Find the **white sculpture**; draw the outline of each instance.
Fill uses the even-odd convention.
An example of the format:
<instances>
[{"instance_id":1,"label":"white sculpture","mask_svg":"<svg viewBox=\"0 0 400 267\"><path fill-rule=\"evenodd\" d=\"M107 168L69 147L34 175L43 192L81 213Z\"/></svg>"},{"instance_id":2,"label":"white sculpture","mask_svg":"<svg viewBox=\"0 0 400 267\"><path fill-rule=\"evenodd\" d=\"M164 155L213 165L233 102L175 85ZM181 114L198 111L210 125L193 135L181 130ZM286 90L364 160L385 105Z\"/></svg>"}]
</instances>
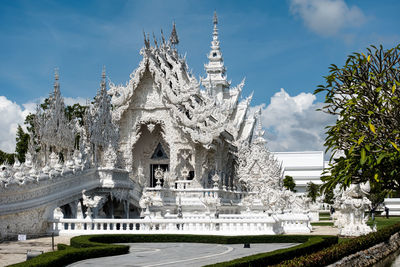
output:
<instances>
[{"instance_id":1,"label":"white sculpture","mask_svg":"<svg viewBox=\"0 0 400 267\"><path fill-rule=\"evenodd\" d=\"M339 229L339 234L345 236L358 236L368 234L374 230L366 224L369 216L365 216L365 210L369 210L371 206L371 201L366 197L369 193L370 189L369 182L362 184L351 184L349 188L341 192L337 197L334 204L335 210L335 224ZM334 190L339 193L338 190Z\"/></svg>"}]
</instances>

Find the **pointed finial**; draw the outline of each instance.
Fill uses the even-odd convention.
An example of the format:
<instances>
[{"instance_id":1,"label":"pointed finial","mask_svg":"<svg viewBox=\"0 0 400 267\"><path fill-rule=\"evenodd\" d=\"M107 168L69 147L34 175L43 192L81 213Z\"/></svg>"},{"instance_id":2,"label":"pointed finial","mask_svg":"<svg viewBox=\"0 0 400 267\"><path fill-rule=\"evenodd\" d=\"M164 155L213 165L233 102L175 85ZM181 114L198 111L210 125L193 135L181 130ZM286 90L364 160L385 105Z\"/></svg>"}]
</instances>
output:
<instances>
[{"instance_id":1,"label":"pointed finial","mask_svg":"<svg viewBox=\"0 0 400 267\"><path fill-rule=\"evenodd\" d=\"M176 45L179 43L178 34L177 36L176 25L174 21L173 23L173 27L170 38L170 43L175 46Z\"/></svg>"},{"instance_id":2,"label":"pointed finial","mask_svg":"<svg viewBox=\"0 0 400 267\"><path fill-rule=\"evenodd\" d=\"M258 132L262 133L260 132L262 132L262 128L261 117L262 113L261 106L258 111L258 123L257 128Z\"/></svg>"},{"instance_id":3,"label":"pointed finial","mask_svg":"<svg viewBox=\"0 0 400 267\"><path fill-rule=\"evenodd\" d=\"M216 11L214 11L213 23L214 25L218 24L218 19Z\"/></svg>"},{"instance_id":4,"label":"pointed finial","mask_svg":"<svg viewBox=\"0 0 400 267\"><path fill-rule=\"evenodd\" d=\"M262 111L261 107L260 107L257 113L258 113L257 124L257 128L255 132L256 137L257 136L256 140L254 140L254 143L259 144L265 144L266 142L263 136L265 132L262 129L261 117Z\"/></svg>"},{"instance_id":5,"label":"pointed finial","mask_svg":"<svg viewBox=\"0 0 400 267\"><path fill-rule=\"evenodd\" d=\"M150 43L148 35L147 34L147 38L145 32L144 33L144 29L143 32L144 38L145 48L149 49L147 48L150 48Z\"/></svg>"},{"instance_id":6,"label":"pointed finial","mask_svg":"<svg viewBox=\"0 0 400 267\"><path fill-rule=\"evenodd\" d=\"M60 80L59 79L59 70L56 66L54 73L55 82L56 81Z\"/></svg>"},{"instance_id":7,"label":"pointed finial","mask_svg":"<svg viewBox=\"0 0 400 267\"><path fill-rule=\"evenodd\" d=\"M54 89L55 93L57 91L59 91L59 86L60 88L59 81L59 72L58 68L55 68L54 79L55 79L54 84Z\"/></svg>"},{"instance_id":8,"label":"pointed finial","mask_svg":"<svg viewBox=\"0 0 400 267\"><path fill-rule=\"evenodd\" d=\"M102 72L102 79L105 80L106 78L106 69L105 65L103 65Z\"/></svg>"},{"instance_id":9,"label":"pointed finial","mask_svg":"<svg viewBox=\"0 0 400 267\"><path fill-rule=\"evenodd\" d=\"M163 31L161 28L161 34L163 46L165 46L166 41L165 40L164 33L163 35Z\"/></svg>"},{"instance_id":10,"label":"pointed finial","mask_svg":"<svg viewBox=\"0 0 400 267\"><path fill-rule=\"evenodd\" d=\"M153 31L153 40L156 48L158 48L158 44L154 33Z\"/></svg>"},{"instance_id":11,"label":"pointed finial","mask_svg":"<svg viewBox=\"0 0 400 267\"><path fill-rule=\"evenodd\" d=\"M100 91L104 91L105 93L106 89L106 70L104 65L103 64L102 73L102 77L100 85Z\"/></svg>"}]
</instances>

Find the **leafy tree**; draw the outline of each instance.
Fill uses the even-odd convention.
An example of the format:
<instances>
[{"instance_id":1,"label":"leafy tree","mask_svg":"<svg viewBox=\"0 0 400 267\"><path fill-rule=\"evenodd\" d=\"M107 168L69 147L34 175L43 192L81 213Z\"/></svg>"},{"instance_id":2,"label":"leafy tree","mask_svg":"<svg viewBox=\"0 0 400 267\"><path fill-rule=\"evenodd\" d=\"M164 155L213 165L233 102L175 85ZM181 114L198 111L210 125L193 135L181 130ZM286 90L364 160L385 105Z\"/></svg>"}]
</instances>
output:
<instances>
[{"instance_id":1,"label":"leafy tree","mask_svg":"<svg viewBox=\"0 0 400 267\"><path fill-rule=\"evenodd\" d=\"M28 133L30 133L34 134L34 122L36 115L31 113L27 115L25 119L24 123L26 126Z\"/></svg>"},{"instance_id":2,"label":"leafy tree","mask_svg":"<svg viewBox=\"0 0 400 267\"><path fill-rule=\"evenodd\" d=\"M70 106L67 106L66 109L66 113L68 120L76 119L82 127L83 123L83 119L87 106L83 106L78 103L75 104Z\"/></svg>"},{"instance_id":3,"label":"leafy tree","mask_svg":"<svg viewBox=\"0 0 400 267\"><path fill-rule=\"evenodd\" d=\"M390 190L388 190L382 189L382 185L379 183L374 183L371 187L370 193L368 196L368 197L371 202L371 208L372 210L376 210L377 209L379 205L383 204L385 196L386 198L390 192Z\"/></svg>"},{"instance_id":4,"label":"leafy tree","mask_svg":"<svg viewBox=\"0 0 400 267\"><path fill-rule=\"evenodd\" d=\"M333 198L334 200L334 195L333 188L329 188L331 189L326 189L322 192L324 193L324 198L323 202L329 204L334 204Z\"/></svg>"},{"instance_id":5,"label":"leafy tree","mask_svg":"<svg viewBox=\"0 0 400 267\"><path fill-rule=\"evenodd\" d=\"M331 65L329 75L325 77L326 85L320 85L315 94L322 92L326 93L324 106L322 111L337 117L336 125L327 126L327 135L325 145L327 149L332 151L331 166L327 171L328 175L322 177L326 188L334 188L337 183L347 187L352 183L365 182L369 180L372 184L380 184L382 190L389 189L400 190L400 44L393 49L385 50L382 46L378 48L374 46L367 48L367 54L353 53L347 59L344 66L340 68L335 65ZM343 152L344 155L333 157L338 152Z\"/></svg>"},{"instance_id":6,"label":"leafy tree","mask_svg":"<svg viewBox=\"0 0 400 267\"><path fill-rule=\"evenodd\" d=\"M0 150L0 164L14 164L14 160L15 154L9 153L4 152Z\"/></svg>"},{"instance_id":7,"label":"leafy tree","mask_svg":"<svg viewBox=\"0 0 400 267\"><path fill-rule=\"evenodd\" d=\"M319 189L320 191L320 186L311 182L307 183L306 191L307 193L307 197L311 198L312 202L316 202L316 198L320 195Z\"/></svg>"},{"instance_id":8,"label":"leafy tree","mask_svg":"<svg viewBox=\"0 0 400 267\"><path fill-rule=\"evenodd\" d=\"M289 190L293 192L297 192L297 190L295 190L296 184L292 176L286 175L284 179L283 180L283 186L288 190Z\"/></svg>"},{"instance_id":9,"label":"leafy tree","mask_svg":"<svg viewBox=\"0 0 400 267\"><path fill-rule=\"evenodd\" d=\"M16 136L16 149L15 149L17 157L20 162L25 162L25 154L26 154L28 150L29 134L24 132L21 126L19 124L18 126Z\"/></svg>"}]
</instances>

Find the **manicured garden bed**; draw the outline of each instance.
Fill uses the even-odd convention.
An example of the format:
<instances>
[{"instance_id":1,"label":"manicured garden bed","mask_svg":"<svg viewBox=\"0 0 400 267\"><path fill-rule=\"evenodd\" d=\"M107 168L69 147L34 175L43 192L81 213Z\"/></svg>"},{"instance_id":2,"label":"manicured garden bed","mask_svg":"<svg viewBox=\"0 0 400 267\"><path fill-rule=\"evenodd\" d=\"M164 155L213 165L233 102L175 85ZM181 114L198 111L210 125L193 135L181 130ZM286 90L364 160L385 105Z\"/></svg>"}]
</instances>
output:
<instances>
[{"instance_id":1,"label":"manicured garden bed","mask_svg":"<svg viewBox=\"0 0 400 267\"><path fill-rule=\"evenodd\" d=\"M304 266L325 266L333 263L345 257L371 247L379 243L387 241L392 235L400 231L400 223L399 223L388 226L382 226L383 228L373 233L355 238L342 239L339 243L311 254L302 256L289 260L279 263L279 266L293 267ZM394 223L394 220L390 221ZM389 221L386 222L389 224Z\"/></svg>"},{"instance_id":2,"label":"manicured garden bed","mask_svg":"<svg viewBox=\"0 0 400 267\"><path fill-rule=\"evenodd\" d=\"M74 237L70 240L71 246L60 244L57 251L46 253L39 256L28 261L13 265L11 266L62 266L85 259L117 255L125 254L129 252L129 246L125 245L116 245L111 243L161 242L181 242L204 243L232 244L255 243L303 243L294 247L251 256L252 258L236 262L234 266L246 266L249 260L256 264L261 263L277 263L283 260L313 252L337 243L337 236L317 236L295 235L285 235L245 236L234 236L180 235L137 235L123 234L121 235L89 235ZM219 266L233 266L227 263Z\"/></svg>"}]
</instances>

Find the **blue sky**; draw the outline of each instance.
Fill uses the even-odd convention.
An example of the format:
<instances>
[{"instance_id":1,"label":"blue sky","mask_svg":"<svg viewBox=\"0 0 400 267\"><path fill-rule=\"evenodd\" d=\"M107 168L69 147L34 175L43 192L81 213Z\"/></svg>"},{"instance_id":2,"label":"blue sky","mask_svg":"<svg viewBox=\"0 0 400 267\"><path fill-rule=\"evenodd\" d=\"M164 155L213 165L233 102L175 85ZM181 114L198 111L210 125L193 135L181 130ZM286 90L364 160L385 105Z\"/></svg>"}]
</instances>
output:
<instances>
[{"instance_id":1,"label":"blue sky","mask_svg":"<svg viewBox=\"0 0 400 267\"><path fill-rule=\"evenodd\" d=\"M355 51L361 52L371 44L392 48L400 41L398 11L400 7L400 1L391 0L379 1L374 0L352 1L348 0L226 1L48 1L31 1L0 1L0 96L24 109L39 98L46 97L52 89L54 68L59 67L62 95L71 98L92 98L98 89L102 65L106 66L108 76L114 84L125 83L141 59L139 51L143 44L143 30L159 37L161 27L168 36L175 20L180 42L178 49L181 54L187 53L187 62L196 77L204 74L203 64L207 61L206 54L209 50L212 30L212 16L215 9L218 13L221 45L228 76L234 86L246 76L246 85L242 94L246 96L254 91L252 106L262 106L265 112L270 108L274 97L295 100L294 118L306 109L310 109L323 100L323 96L314 97L310 95L328 72L329 64L343 65L347 55ZM273 126L272 118L263 117L264 126L269 130L272 143L280 132ZM296 118L296 124L300 124L301 118ZM286 146L279 150L292 149ZM306 120L307 114L301 114Z\"/></svg>"}]
</instances>

